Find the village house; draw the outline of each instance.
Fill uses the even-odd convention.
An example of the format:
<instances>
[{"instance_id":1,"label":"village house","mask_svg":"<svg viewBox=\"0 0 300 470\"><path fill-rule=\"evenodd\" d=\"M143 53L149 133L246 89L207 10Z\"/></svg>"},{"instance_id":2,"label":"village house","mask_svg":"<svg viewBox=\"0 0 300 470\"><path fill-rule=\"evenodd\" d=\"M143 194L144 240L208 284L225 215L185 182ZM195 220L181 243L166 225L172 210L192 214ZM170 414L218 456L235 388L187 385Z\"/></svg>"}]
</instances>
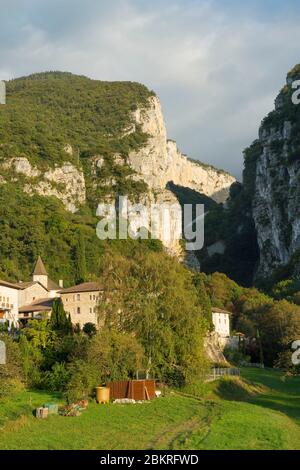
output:
<instances>
[{"instance_id":1,"label":"village house","mask_svg":"<svg viewBox=\"0 0 300 470\"><path fill-rule=\"evenodd\" d=\"M40 256L39 255L33 270L30 281L26 282L12 283L0 280L0 322L4 323L8 321L10 326L16 326L25 325L29 319L39 319L43 313L51 314L54 298L61 297L65 311L71 316L71 320L74 325L79 324L81 328L87 323L92 323L99 326L98 317L98 306L102 295L103 289L97 282L86 282L63 290L63 280L57 284L49 278L47 271Z\"/></svg>"},{"instance_id":2,"label":"village house","mask_svg":"<svg viewBox=\"0 0 300 470\"><path fill-rule=\"evenodd\" d=\"M20 288L18 285L8 282L0 280L0 323L8 323L10 328L12 326L17 326L18 322L18 295Z\"/></svg>"},{"instance_id":3,"label":"village house","mask_svg":"<svg viewBox=\"0 0 300 470\"><path fill-rule=\"evenodd\" d=\"M215 332L222 338L226 338L230 337L230 317L231 313L226 311L225 309L213 308L212 309L212 319L214 327Z\"/></svg>"},{"instance_id":4,"label":"village house","mask_svg":"<svg viewBox=\"0 0 300 470\"><path fill-rule=\"evenodd\" d=\"M30 281L26 282L13 283L0 280L0 323L4 323L8 322L10 327L26 323L31 318L40 318L41 313L46 312L51 312L54 298L60 297L60 289L64 286L62 281L57 284L50 279L40 256L39 256L33 270Z\"/></svg>"},{"instance_id":5,"label":"village house","mask_svg":"<svg viewBox=\"0 0 300 470\"><path fill-rule=\"evenodd\" d=\"M74 325L79 324L81 328L87 323L92 323L98 326L98 310L99 302L102 296L103 288L96 282L87 282L59 291L65 311L71 316L71 320Z\"/></svg>"},{"instance_id":6,"label":"village house","mask_svg":"<svg viewBox=\"0 0 300 470\"><path fill-rule=\"evenodd\" d=\"M20 287L18 299L19 309L18 307L19 315L19 321L24 324L31 318L39 318L41 314L46 312L50 313L52 309L53 300L61 295L58 293L63 286L63 281L59 281L59 285L50 279L43 262L40 256L39 256L32 273L32 280L29 282L21 282L17 285Z\"/></svg>"}]
</instances>

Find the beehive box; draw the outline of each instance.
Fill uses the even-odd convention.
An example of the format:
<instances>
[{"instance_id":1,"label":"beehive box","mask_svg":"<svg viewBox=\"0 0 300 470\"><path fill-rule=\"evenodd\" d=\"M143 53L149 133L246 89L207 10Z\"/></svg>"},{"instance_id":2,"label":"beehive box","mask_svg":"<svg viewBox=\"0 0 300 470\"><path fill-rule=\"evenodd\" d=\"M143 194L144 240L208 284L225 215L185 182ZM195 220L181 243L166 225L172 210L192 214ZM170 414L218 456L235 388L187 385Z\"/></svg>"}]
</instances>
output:
<instances>
[{"instance_id":1,"label":"beehive box","mask_svg":"<svg viewBox=\"0 0 300 470\"><path fill-rule=\"evenodd\" d=\"M48 404L44 404L44 408L47 408L48 410L48 415L53 415L58 414L58 405L53 403L46 403Z\"/></svg>"},{"instance_id":2,"label":"beehive box","mask_svg":"<svg viewBox=\"0 0 300 470\"><path fill-rule=\"evenodd\" d=\"M41 407L36 409L36 418L41 419L46 419L48 416L48 408L45 408Z\"/></svg>"}]
</instances>

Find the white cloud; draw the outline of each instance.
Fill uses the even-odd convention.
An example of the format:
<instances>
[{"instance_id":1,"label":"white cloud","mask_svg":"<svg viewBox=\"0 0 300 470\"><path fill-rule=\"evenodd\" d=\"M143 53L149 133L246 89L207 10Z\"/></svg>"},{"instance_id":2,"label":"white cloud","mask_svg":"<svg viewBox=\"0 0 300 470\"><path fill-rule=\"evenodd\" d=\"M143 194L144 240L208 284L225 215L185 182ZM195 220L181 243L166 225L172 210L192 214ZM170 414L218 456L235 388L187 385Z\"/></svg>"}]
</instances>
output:
<instances>
[{"instance_id":1,"label":"white cloud","mask_svg":"<svg viewBox=\"0 0 300 470\"><path fill-rule=\"evenodd\" d=\"M240 175L242 164L242 151L256 136L260 121L272 108L274 99L284 80L286 72L298 59L300 32L297 14L286 12L281 16L274 14L269 18L256 10L243 10L241 1L239 9L221 7L224 2L208 1L154 1L151 5L142 1L126 0L117 0L112 4L106 1L88 0L84 2L65 0L41 1L34 0L19 3L19 10L12 10L13 1L0 0L0 4L11 6L4 14L5 29L0 34L0 72L2 79L44 70L66 70L105 80L130 80L143 82L159 94L164 108L170 137L175 138L185 153Z\"/></svg>"}]
</instances>

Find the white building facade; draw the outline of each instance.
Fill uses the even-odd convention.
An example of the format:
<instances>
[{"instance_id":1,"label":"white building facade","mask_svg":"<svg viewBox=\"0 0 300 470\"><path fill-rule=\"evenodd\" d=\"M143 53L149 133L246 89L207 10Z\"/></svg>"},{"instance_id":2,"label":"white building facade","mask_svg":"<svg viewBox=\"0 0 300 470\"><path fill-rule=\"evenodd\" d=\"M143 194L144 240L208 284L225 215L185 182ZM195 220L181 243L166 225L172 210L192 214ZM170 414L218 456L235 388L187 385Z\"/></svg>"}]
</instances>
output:
<instances>
[{"instance_id":1,"label":"white building facade","mask_svg":"<svg viewBox=\"0 0 300 470\"><path fill-rule=\"evenodd\" d=\"M213 308L212 311L212 319L214 327L215 332L222 338L226 338L230 337L230 316L231 314L225 310L217 308Z\"/></svg>"},{"instance_id":2,"label":"white building facade","mask_svg":"<svg viewBox=\"0 0 300 470\"><path fill-rule=\"evenodd\" d=\"M20 289L17 285L4 281L0 280L0 323L8 323L10 327L18 325L18 294Z\"/></svg>"}]
</instances>

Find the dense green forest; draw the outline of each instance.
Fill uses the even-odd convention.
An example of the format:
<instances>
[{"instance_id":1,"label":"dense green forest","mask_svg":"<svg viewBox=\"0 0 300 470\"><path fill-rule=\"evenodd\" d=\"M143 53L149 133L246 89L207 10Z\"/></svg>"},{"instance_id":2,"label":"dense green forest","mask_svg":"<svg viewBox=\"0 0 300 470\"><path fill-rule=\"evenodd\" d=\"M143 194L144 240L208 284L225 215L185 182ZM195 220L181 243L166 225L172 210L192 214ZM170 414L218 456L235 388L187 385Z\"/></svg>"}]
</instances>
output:
<instances>
[{"instance_id":1,"label":"dense green forest","mask_svg":"<svg viewBox=\"0 0 300 470\"><path fill-rule=\"evenodd\" d=\"M15 281L28 279L38 255L42 256L50 276L55 280L63 279L66 286L80 281L92 279L99 274L99 264L101 259L108 247L113 250L124 254L130 253L141 246L145 252L162 250L161 242L154 240L143 240L135 241L130 239L126 240L100 241L96 235L96 226L99 219L92 215L88 207L83 208L79 213L71 214L65 210L62 203L56 197L48 198L39 196L31 197L11 184L6 184L1 187L0 198L0 274L1 278ZM79 275L80 271L85 273L84 279Z\"/></svg>"},{"instance_id":2,"label":"dense green forest","mask_svg":"<svg viewBox=\"0 0 300 470\"><path fill-rule=\"evenodd\" d=\"M7 82L7 104L0 107L0 276L9 280L27 279L38 254L42 256L53 279L64 279L66 285L74 283L78 278L78 260L81 256L79 251L85 249L86 279L95 275L104 244L97 239L95 229L98 221L95 216L97 203L100 197L111 193L134 196L147 190L146 184L129 177L134 173L126 164L125 159L129 151L139 148L148 138L134 122L131 114L138 108L147 108L148 98L153 95L144 85L128 82L102 82L63 72L47 72L20 78ZM60 201L54 197L41 197L36 194L32 197L23 192L24 185L29 182L33 187L41 177L29 178L6 167L5 163L15 157L26 157L32 165L43 173L46 169L69 162L84 171L88 203L73 215L66 211ZM90 156L101 155L103 162L101 170L93 168ZM115 164L113 157L115 153L124 158L124 165ZM114 179L114 185L101 184L108 178ZM131 242L118 246L124 252ZM66 145L72 150L67 152Z\"/></svg>"},{"instance_id":3,"label":"dense green forest","mask_svg":"<svg viewBox=\"0 0 300 470\"><path fill-rule=\"evenodd\" d=\"M128 136L121 137L124 131L128 130L133 123L131 113L139 107L147 107L147 100L153 93L148 91L146 87L137 83L125 82L103 82L63 72L51 72L32 75L7 82L7 105L0 107L0 158L5 158L24 155L40 166L44 165L48 166L65 161L70 161L70 155L63 150L67 143L74 147L73 163L78 165L78 156L84 155L88 153L105 155L109 156L115 153L124 153L143 142L146 136L137 128L135 132Z\"/></svg>"}]
</instances>

